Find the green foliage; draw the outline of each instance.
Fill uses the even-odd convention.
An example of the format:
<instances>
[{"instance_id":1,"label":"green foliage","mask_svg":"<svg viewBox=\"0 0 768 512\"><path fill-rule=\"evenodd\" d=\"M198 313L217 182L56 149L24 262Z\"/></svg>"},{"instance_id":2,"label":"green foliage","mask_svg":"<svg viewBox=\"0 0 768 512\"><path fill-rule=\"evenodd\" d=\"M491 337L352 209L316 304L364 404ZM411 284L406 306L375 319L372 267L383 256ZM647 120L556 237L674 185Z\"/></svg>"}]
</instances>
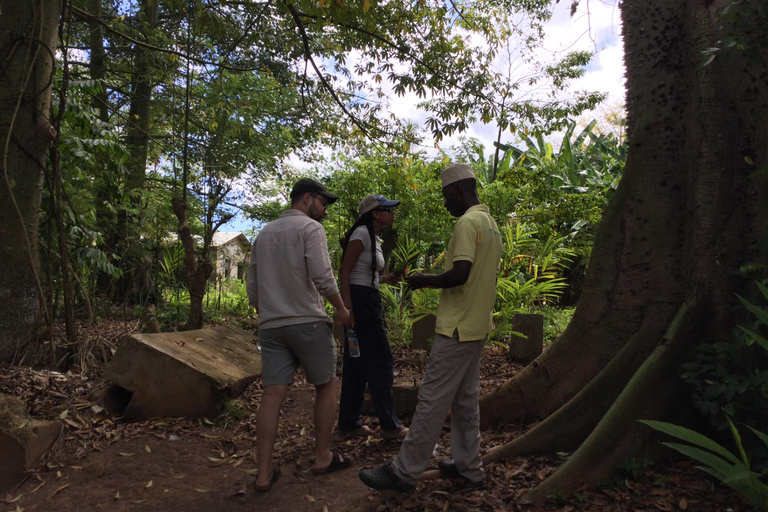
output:
<instances>
[{"instance_id":1,"label":"green foliage","mask_svg":"<svg viewBox=\"0 0 768 512\"><path fill-rule=\"evenodd\" d=\"M768 316L768 289L760 283L756 283L762 296L761 305L756 305L739 295L739 299L752 315L751 323L740 326L734 332L733 340L699 345L692 360L683 364L682 379L693 387L692 396L693 404L710 422L718 430L723 431L728 428L728 415L762 430L768 429L768 345L764 343Z\"/></svg>"},{"instance_id":2,"label":"green foliage","mask_svg":"<svg viewBox=\"0 0 768 512\"><path fill-rule=\"evenodd\" d=\"M413 324L416 319L411 312L411 297L415 292L408 287L402 280L399 284L395 285L382 284L380 288L389 340L394 346L405 346L409 344Z\"/></svg>"},{"instance_id":3,"label":"green foliage","mask_svg":"<svg viewBox=\"0 0 768 512\"><path fill-rule=\"evenodd\" d=\"M180 274L183 267L184 259L184 250L180 242L176 244L165 246L162 253L162 258L159 262L158 280L157 285L162 297L167 301L171 295L176 293L183 284L183 282L180 278Z\"/></svg>"},{"instance_id":4,"label":"green foliage","mask_svg":"<svg viewBox=\"0 0 768 512\"><path fill-rule=\"evenodd\" d=\"M733 439L738 451L738 457L713 440L696 432L686 428L663 422L647 420L639 420L654 429L682 440L689 444L671 443L667 441L663 444L703 464L697 467L708 473L738 492L760 510L768 512L768 486L761 479L764 474L757 473L751 469L749 460L743 447L741 437L737 429L729 419L728 423ZM768 447L768 435L749 427L752 432Z\"/></svg>"},{"instance_id":5,"label":"green foliage","mask_svg":"<svg viewBox=\"0 0 768 512\"><path fill-rule=\"evenodd\" d=\"M250 416L247 404L241 400L237 399L229 399L224 402L222 417L220 415L220 421L221 419L224 429L235 426Z\"/></svg>"},{"instance_id":6,"label":"green foliage","mask_svg":"<svg viewBox=\"0 0 768 512\"><path fill-rule=\"evenodd\" d=\"M514 211L517 218L529 219L537 224L540 238L566 236L571 238L573 252L587 256L591 249L592 235L605 207L620 179L626 158L626 144L620 143L611 135L602 135L593 131L597 122L593 121L575 137L576 123L570 120L557 150L539 134L534 138L524 137L525 149L503 144L498 145L504 152L497 165L496 181L485 190L492 196L487 202L506 212Z\"/></svg>"},{"instance_id":7,"label":"green foliage","mask_svg":"<svg viewBox=\"0 0 768 512\"><path fill-rule=\"evenodd\" d=\"M503 252L501 264L501 271L497 286L497 299L494 315L495 330L490 337L497 338L512 333L511 324L514 315L518 313L529 312L542 307L556 304L563 291L567 286L564 278L558 276L575 255L564 246L565 238L555 239L551 237L542 242L536 238L537 232L531 225L523 222L510 221L502 227Z\"/></svg>"},{"instance_id":8,"label":"green foliage","mask_svg":"<svg viewBox=\"0 0 768 512\"><path fill-rule=\"evenodd\" d=\"M428 314L436 314L440 293L440 289L431 289L411 290L402 279L397 285L381 285L380 290L384 306L384 311L390 339L396 346L405 346L410 342L413 323ZM407 238L396 246L393 252L393 273L407 274L424 270L417 266L424 263L420 244ZM442 261L442 254L436 261L426 262L432 269Z\"/></svg>"},{"instance_id":9,"label":"green foliage","mask_svg":"<svg viewBox=\"0 0 768 512\"><path fill-rule=\"evenodd\" d=\"M206 311L210 320L213 321L222 319L226 317L243 318L254 315L254 310L250 305L247 293L245 280L240 280L232 278L221 279L218 275L213 275L214 279L210 280L206 296Z\"/></svg>"},{"instance_id":10,"label":"green foliage","mask_svg":"<svg viewBox=\"0 0 768 512\"><path fill-rule=\"evenodd\" d=\"M768 325L768 288L761 283L756 282L763 304L759 306L741 296L736 295L753 318L752 324L735 329L733 341L701 345L693 361L684 364L682 378L694 387L693 403L717 428L730 430L738 455L734 455L716 442L703 435L685 428L661 422L643 421L653 428L683 440L690 444L664 443L672 448L704 464L700 468L734 489L761 510L768 510L768 486L761 479L768 471L765 454L768 446L768 436L763 433L768 425L768 369L768 345L765 341L765 330ZM730 418L737 418L747 426L761 443L751 445L744 441ZM750 458L757 461L766 468L760 473L753 471L750 465Z\"/></svg>"},{"instance_id":11,"label":"green foliage","mask_svg":"<svg viewBox=\"0 0 768 512\"><path fill-rule=\"evenodd\" d=\"M562 309L559 307L545 306L538 309L537 312L543 315L544 325L544 339L543 341L545 346L550 345L561 335L569 324L575 310L575 308L570 308Z\"/></svg>"},{"instance_id":12,"label":"green foliage","mask_svg":"<svg viewBox=\"0 0 768 512\"><path fill-rule=\"evenodd\" d=\"M627 490L631 490L637 494L639 492L628 487L627 480L636 480L645 475L648 470L653 466L653 462L647 459L639 459L632 457L621 462L615 469L613 475L599 482L598 486L602 488L617 488Z\"/></svg>"}]
</instances>

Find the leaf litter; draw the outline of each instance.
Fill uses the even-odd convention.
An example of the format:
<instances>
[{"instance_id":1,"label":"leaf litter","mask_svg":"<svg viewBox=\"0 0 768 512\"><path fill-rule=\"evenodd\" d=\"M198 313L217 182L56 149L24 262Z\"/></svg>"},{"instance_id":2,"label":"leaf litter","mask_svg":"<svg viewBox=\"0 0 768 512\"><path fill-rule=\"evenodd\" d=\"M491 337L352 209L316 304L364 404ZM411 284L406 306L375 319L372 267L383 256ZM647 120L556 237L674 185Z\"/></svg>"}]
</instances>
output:
<instances>
[{"instance_id":1,"label":"leaf litter","mask_svg":"<svg viewBox=\"0 0 768 512\"><path fill-rule=\"evenodd\" d=\"M0 365L0 392L22 398L34 415L42 419L60 419L64 421L64 434L28 477L41 481L34 488L10 498L20 511L35 503L32 496L47 483L48 476L64 467L75 469L88 467L89 454L106 452L112 445L134 447L130 450L113 451L128 460L139 459L132 441L151 436L159 441L195 443L210 443L210 451L216 456L200 456L201 460L210 459L212 471L235 469L247 481L224 493L226 498L252 502L254 493L247 488L256 474L254 453L256 404L260 401L262 389L260 379L250 385L239 400L248 416L227 428L222 418L198 420L181 418L126 419L121 417L107 417L103 408L98 402L99 394L109 384L100 378L105 362L115 351L121 338L138 327L134 321L106 320L90 329L81 326L78 332L82 345L66 345L63 327L57 326L56 338L73 350L75 365L64 371L38 370L27 367ZM563 459L557 456L538 455L512 458L486 467L486 483L482 489L467 488L457 482L439 479L419 482L415 491L406 495L366 491L367 509L381 511L430 510L531 510L556 510L562 512L577 510L635 511L668 510L743 512L750 509L738 495L710 479L688 461L680 460L658 465L630 478L615 479L606 487L591 488L543 507L533 507L519 502L527 491L552 473ZM356 468L378 465L393 458L399 447L399 443L382 441L380 437L335 439L335 444L353 457L356 469L338 478L323 480L311 475L313 452L312 402L314 390L299 371L282 409L280 428L273 458L283 467L284 479L291 478L318 491L296 496L304 506L282 494L287 510L333 510L320 495L321 489L343 497L357 479ZM488 346L483 357L481 367L481 393L492 390L524 367L508 362L500 346ZM523 433L527 427L508 425L483 431L482 455ZM422 369L413 363L408 349L395 349L396 373L420 378ZM442 433L435 455L442 457L449 455L450 440L447 426ZM42 500L57 502L71 483L58 486ZM138 448L146 457L157 452L142 441ZM184 473L164 476L180 482L186 481ZM121 490L112 488L111 500L121 500ZM76 350L79 346L98 347L82 355ZM72 496L89 492L85 487L68 491ZM152 503L154 493L132 503ZM212 493L208 487L191 487L197 493ZM375 427L375 418L363 417L368 426ZM152 487L156 478L141 486ZM435 459L428 469L437 469ZM297 411L296 400L305 410ZM297 468L287 475L286 467Z\"/></svg>"}]
</instances>

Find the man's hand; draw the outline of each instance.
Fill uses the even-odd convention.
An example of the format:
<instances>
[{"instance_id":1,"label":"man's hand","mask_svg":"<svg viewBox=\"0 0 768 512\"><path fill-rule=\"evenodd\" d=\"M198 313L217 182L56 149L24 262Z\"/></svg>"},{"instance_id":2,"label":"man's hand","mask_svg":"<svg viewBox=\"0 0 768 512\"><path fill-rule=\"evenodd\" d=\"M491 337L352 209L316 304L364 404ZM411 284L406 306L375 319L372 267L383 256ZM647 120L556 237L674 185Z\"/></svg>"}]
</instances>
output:
<instances>
[{"instance_id":1,"label":"man's hand","mask_svg":"<svg viewBox=\"0 0 768 512\"><path fill-rule=\"evenodd\" d=\"M411 288L415 290L427 287L429 286L429 281L432 276L431 275L418 272L415 272L405 277L406 282Z\"/></svg>"},{"instance_id":2,"label":"man's hand","mask_svg":"<svg viewBox=\"0 0 768 512\"><path fill-rule=\"evenodd\" d=\"M380 282L383 284L394 285L399 283L401 279L400 276L393 274L388 274L380 277Z\"/></svg>"},{"instance_id":3,"label":"man's hand","mask_svg":"<svg viewBox=\"0 0 768 512\"><path fill-rule=\"evenodd\" d=\"M342 307L335 310L336 312L337 322L342 325L346 327L353 326L354 321L352 316L350 312L346 307L342 306Z\"/></svg>"}]
</instances>

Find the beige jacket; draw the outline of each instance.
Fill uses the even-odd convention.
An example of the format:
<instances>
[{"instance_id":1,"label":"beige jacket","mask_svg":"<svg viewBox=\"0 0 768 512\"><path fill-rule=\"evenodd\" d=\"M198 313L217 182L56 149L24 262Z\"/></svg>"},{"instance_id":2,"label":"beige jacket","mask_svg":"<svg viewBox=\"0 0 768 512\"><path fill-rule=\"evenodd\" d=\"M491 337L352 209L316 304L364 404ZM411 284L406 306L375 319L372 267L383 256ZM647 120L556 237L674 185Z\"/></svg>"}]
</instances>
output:
<instances>
[{"instance_id":1,"label":"beige jacket","mask_svg":"<svg viewBox=\"0 0 768 512\"><path fill-rule=\"evenodd\" d=\"M259 316L259 328L263 329L319 321L333 322L325 310L322 297L332 296L339 292L328 255L326 234L321 224L299 210L289 209L282 213L280 217L263 228L253 243L246 286L250 304L257 309Z\"/></svg>"}]
</instances>

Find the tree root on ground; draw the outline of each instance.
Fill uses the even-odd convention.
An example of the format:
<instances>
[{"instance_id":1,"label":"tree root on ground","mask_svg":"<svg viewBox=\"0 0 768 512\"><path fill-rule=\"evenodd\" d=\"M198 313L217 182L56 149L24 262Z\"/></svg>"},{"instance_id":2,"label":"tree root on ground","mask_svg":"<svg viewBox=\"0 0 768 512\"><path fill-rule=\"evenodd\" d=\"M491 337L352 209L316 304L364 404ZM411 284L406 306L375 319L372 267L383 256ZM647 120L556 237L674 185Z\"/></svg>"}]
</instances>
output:
<instances>
[{"instance_id":1,"label":"tree root on ground","mask_svg":"<svg viewBox=\"0 0 768 512\"><path fill-rule=\"evenodd\" d=\"M608 476L619 463L637 453L648 441L648 428L636 421L640 419L659 419L673 406L674 390L679 388L679 380L675 369L681 357L698 337L695 332L700 328L704 308L699 304L683 304L661 342L644 362L634 375L594 430L573 455L551 476L531 491L525 498L533 503L542 504L548 497L561 493L567 495Z\"/></svg>"},{"instance_id":2,"label":"tree root on ground","mask_svg":"<svg viewBox=\"0 0 768 512\"><path fill-rule=\"evenodd\" d=\"M649 318L640 329L602 371L588 383L586 387L559 409L523 435L492 451L483 457L484 465L519 454L569 452L577 448L587 437L610 407L630 378L652 351L653 347L647 341L650 337L657 340L660 336L657 318Z\"/></svg>"}]
</instances>

